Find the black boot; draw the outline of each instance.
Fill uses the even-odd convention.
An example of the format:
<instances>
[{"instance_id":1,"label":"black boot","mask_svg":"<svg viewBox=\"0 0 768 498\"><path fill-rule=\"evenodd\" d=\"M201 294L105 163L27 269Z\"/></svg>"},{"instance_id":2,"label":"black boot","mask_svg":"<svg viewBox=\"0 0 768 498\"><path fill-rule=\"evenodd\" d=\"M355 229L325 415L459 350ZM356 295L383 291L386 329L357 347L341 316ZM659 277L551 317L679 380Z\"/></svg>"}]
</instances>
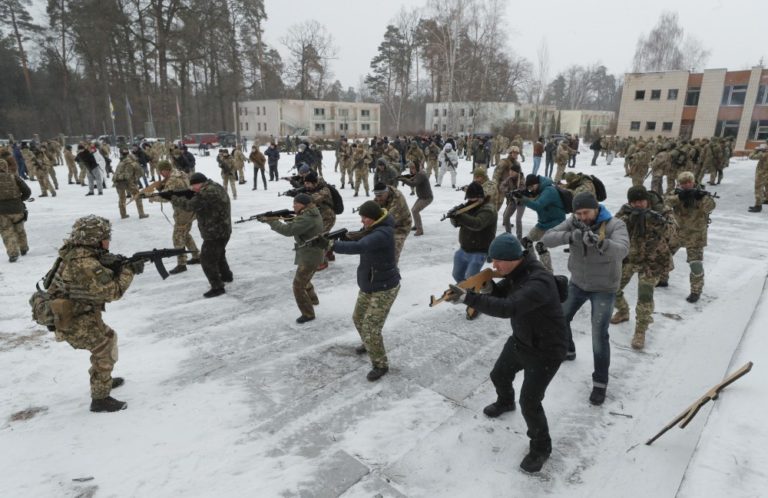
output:
<instances>
[{"instance_id":1,"label":"black boot","mask_svg":"<svg viewBox=\"0 0 768 498\"><path fill-rule=\"evenodd\" d=\"M187 261L187 264L190 265L200 264L201 262L199 257L197 258L192 258Z\"/></svg>"},{"instance_id":2,"label":"black boot","mask_svg":"<svg viewBox=\"0 0 768 498\"><path fill-rule=\"evenodd\" d=\"M120 377L114 377L112 378L112 382L111 386L113 390L123 385L125 381L124 382L124 378Z\"/></svg>"},{"instance_id":3,"label":"black boot","mask_svg":"<svg viewBox=\"0 0 768 498\"><path fill-rule=\"evenodd\" d=\"M372 382L377 380L388 372L388 367L373 367L371 371L367 375L367 380Z\"/></svg>"},{"instance_id":4,"label":"black boot","mask_svg":"<svg viewBox=\"0 0 768 498\"><path fill-rule=\"evenodd\" d=\"M203 294L204 298L210 298L219 296L225 293L225 289L223 287L221 288L213 288Z\"/></svg>"},{"instance_id":5,"label":"black boot","mask_svg":"<svg viewBox=\"0 0 768 498\"><path fill-rule=\"evenodd\" d=\"M367 350L365 345L361 344L355 348L355 353L361 355L367 353Z\"/></svg>"},{"instance_id":6,"label":"black boot","mask_svg":"<svg viewBox=\"0 0 768 498\"><path fill-rule=\"evenodd\" d=\"M605 400L607 388L603 387L594 387L590 395L589 400L591 404L598 406L603 404Z\"/></svg>"},{"instance_id":7,"label":"black boot","mask_svg":"<svg viewBox=\"0 0 768 498\"><path fill-rule=\"evenodd\" d=\"M186 265L178 265L171 270L170 269L168 273L174 275L183 272L187 271Z\"/></svg>"},{"instance_id":8,"label":"black boot","mask_svg":"<svg viewBox=\"0 0 768 498\"><path fill-rule=\"evenodd\" d=\"M667 280L661 280L657 283L656 287L665 288L663 287L668 287L669 285Z\"/></svg>"},{"instance_id":9,"label":"black boot","mask_svg":"<svg viewBox=\"0 0 768 498\"><path fill-rule=\"evenodd\" d=\"M759 205L752 206L748 208L748 211L751 212L755 213L763 211L762 210L762 205L758 204Z\"/></svg>"},{"instance_id":10,"label":"black boot","mask_svg":"<svg viewBox=\"0 0 768 498\"><path fill-rule=\"evenodd\" d=\"M301 324L314 320L315 318L313 315L312 317L303 315L296 319L297 324L298 323Z\"/></svg>"},{"instance_id":11,"label":"black boot","mask_svg":"<svg viewBox=\"0 0 768 498\"><path fill-rule=\"evenodd\" d=\"M542 469L544 463L549 457L549 453L544 452L540 452L531 450L524 458L520 464L520 468L524 471L529 473L533 473L538 472Z\"/></svg>"},{"instance_id":12,"label":"black boot","mask_svg":"<svg viewBox=\"0 0 768 498\"><path fill-rule=\"evenodd\" d=\"M491 418L495 418L506 412L513 411L516 409L515 401L505 402L496 401L482 409L485 415Z\"/></svg>"},{"instance_id":13,"label":"black boot","mask_svg":"<svg viewBox=\"0 0 768 498\"><path fill-rule=\"evenodd\" d=\"M90 412L114 412L122 410L127 408L127 403L125 402L119 401L109 396L102 399L93 399L90 408Z\"/></svg>"},{"instance_id":14,"label":"black boot","mask_svg":"<svg viewBox=\"0 0 768 498\"><path fill-rule=\"evenodd\" d=\"M698 301L700 297L700 294L691 292L689 295L686 299L689 303L694 303Z\"/></svg>"}]
</instances>

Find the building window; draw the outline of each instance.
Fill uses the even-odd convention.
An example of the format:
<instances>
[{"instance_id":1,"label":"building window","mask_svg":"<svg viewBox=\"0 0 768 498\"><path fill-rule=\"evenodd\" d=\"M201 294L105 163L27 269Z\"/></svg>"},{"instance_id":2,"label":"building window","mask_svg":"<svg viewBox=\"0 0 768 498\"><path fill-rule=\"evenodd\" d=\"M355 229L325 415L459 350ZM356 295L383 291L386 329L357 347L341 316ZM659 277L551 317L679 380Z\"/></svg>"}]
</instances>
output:
<instances>
[{"instance_id":1,"label":"building window","mask_svg":"<svg viewBox=\"0 0 768 498\"><path fill-rule=\"evenodd\" d=\"M439 125L435 124L433 126L433 131L437 132L438 130L438 126Z\"/></svg>"},{"instance_id":2,"label":"building window","mask_svg":"<svg viewBox=\"0 0 768 498\"><path fill-rule=\"evenodd\" d=\"M662 127L662 131L667 132L671 132L673 127L673 123L671 122L663 122Z\"/></svg>"},{"instance_id":3,"label":"building window","mask_svg":"<svg viewBox=\"0 0 768 498\"><path fill-rule=\"evenodd\" d=\"M323 123L315 123L314 126L314 131L324 133L325 131L325 124Z\"/></svg>"},{"instance_id":4,"label":"building window","mask_svg":"<svg viewBox=\"0 0 768 498\"><path fill-rule=\"evenodd\" d=\"M678 96L678 89L668 89L667 100L677 100Z\"/></svg>"},{"instance_id":5,"label":"building window","mask_svg":"<svg viewBox=\"0 0 768 498\"><path fill-rule=\"evenodd\" d=\"M745 101L747 85L733 85L724 87L723 95L721 105L726 106L743 106Z\"/></svg>"},{"instance_id":6,"label":"building window","mask_svg":"<svg viewBox=\"0 0 768 498\"><path fill-rule=\"evenodd\" d=\"M266 107L264 106L262 106L262 115L266 115Z\"/></svg>"},{"instance_id":7,"label":"building window","mask_svg":"<svg viewBox=\"0 0 768 498\"><path fill-rule=\"evenodd\" d=\"M340 123L338 126L340 131L347 131L348 129L348 123Z\"/></svg>"},{"instance_id":8,"label":"building window","mask_svg":"<svg viewBox=\"0 0 768 498\"><path fill-rule=\"evenodd\" d=\"M269 131L267 129L267 123L263 123L263 131L265 132Z\"/></svg>"},{"instance_id":9,"label":"building window","mask_svg":"<svg viewBox=\"0 0 768 498\"><path fill-rule=\"evenodd\" d=\"M471 109L470 107L469 112L469 117L473 117L474 115L474 109Z\"/></svg>"},{"instance_id":10,"label":"building window","mask_svg":"<svg viewBox=\"0 0 768 498\"><path fill-rule=\"evenodd\" d=\"M463 117L465 116L465 110L466 112L465 108L461 108L460 111L460 116Z\"/></svg>"},{"instance_id":11,"label":"building window","mask_svg":"<svg viewBox=\"0 0 768 498\"><path fill-rule=\"evenodd\" d=\"M461 124L460 127L460 132L464 132L465 131L465 127L464 124Z\"/></svg>"},{"instance_id":12,"label":"building window","mask_svg":"<svg viewBox=\"0 0 768 498\"><path fill-rule=\"evenodd\" d=\"M699 87L692 87L687 89L685 104L687 106L697 106L699 101L700 89Z\"/></svg>"},{"instance_id":13,"label":"building window","mask_svg":"<svg viewBox=\"0 0 768 498\"><path fill-rule=\"evenodd\" d=\"M314 116L325 116L325 109L323 108L314 108Z\"/></svg>"},{"instance_id":14,"label":"building window","mask_svg":"<svg viewBox=\"0 0 768 498\"><path fill-rule=\"evenodd\" d=\"M370 131L370 125L368 124L361 124L361 130L364 131Z\"/></svg>"},{"instance_id":15,"label":"building window","mask_svg":"<svg viewBox=\"0 0 768 498\"><path fill-rule=\"evenodd\" d=\"M661 90L659 89L654 89L656 90L651 90L651 93L650 100L660 100L661 94Z\"/></svg>"},{"instance_id":16,"label":"building window","mask_svg":"<svg viewBox=\"0 0 768 498\"><path fill-rule=\"evenodd\" d=\"M720 137L736 137L738 133L739 126L739 122L737 119L732 121L717 121L715 132L715 136Z\"/></svg>"},{"instance_id":17,"label":"building window","mask_svg":"<svg viewBox=\"0 0 768 498\"><path fill-rule=\"evenodd\" d=\"M370 110L364 110L366 109L360 111L361 118L362 117L366 118L370 117Z\"/></svg>"},{"instance_id":18,"label":"building window","mask_svg":"<svg viewBox=\"0 0 768 498\"><path fill-rule=\"evenodd\" d=\"M646 124L645 130L648 131L655 131L656 127L656 122L647 121Z\"/></svg>"},{"instance_id":19,"label":"building window","mask_svg":"<svg viewBox=\"0 0 768 498\"><path fill-rule=\"evenodd\" d=\"M633 131L639 131L640 129L640 121L632 121L630 124L630 130Z\"/></svg>"},{"instance_id":20,"label":"building window","mask_svg":"<svg viewBox=\"0 0 768 498\"><path fill-rule=\"evenodd\" d=\"M443 117L446 117L447 115L447 108L443 108L443 114L442 112Z\"/></svg>"},{"instance_id":21,"label":"building window","mask_svg":"<svg viewBox=\"0 0 768 498\"><path fill-rule=\"evenodd\" d=\"M447 130L447 126L448 125L444 124L442 126L442 132L446 132Z\"/></svg>"},{"instance_id":22,"label":"building window","mask_svg":"<svg viewBox=\"0 0 768 498\"><path fill-rule=\"evenodd\" d=\"M260 115L260 108L258 105L256 108L256 114L257 116ZM247 114L247 107L246 109L246 116Z\"/></svg>"},{"instance_id":23,"label":"building window","mask_svg":"<svg viewBox=\"0 0 768 498\"><path fill-rule=\"evenodd\" d=\"M760 120L758 121L752 121L749 135L750 139L755 140L768 140L768 120Z\"/></svg>"},{"instance_id":24,"label":"building window","mask_svg":"<svg viewBox=\"0 0 768 498\"><path fill-rule=\"evenodd\" d=\"M645 96L645 90L637 90L635 93L635 100L644 100Z\"/></svg>"},{"instance_id":25,"label":"building window","mask_svg":"<svg viewBox=\"0 0 768 498\"><path fill-rule=\"evenodd\" d=\"M434 111L434 117L439 117L439 109L435 108Z\"/></svg>"},{"instance_id":26,"label":"building window","mask_svg":"<svg viewBox=\"0 0 768 498\"><path fill-rule=\"evenodd\" d=\"M758 91L756 105L768 105L768 85L760 85Z\"/></svg>"}]
</instances>

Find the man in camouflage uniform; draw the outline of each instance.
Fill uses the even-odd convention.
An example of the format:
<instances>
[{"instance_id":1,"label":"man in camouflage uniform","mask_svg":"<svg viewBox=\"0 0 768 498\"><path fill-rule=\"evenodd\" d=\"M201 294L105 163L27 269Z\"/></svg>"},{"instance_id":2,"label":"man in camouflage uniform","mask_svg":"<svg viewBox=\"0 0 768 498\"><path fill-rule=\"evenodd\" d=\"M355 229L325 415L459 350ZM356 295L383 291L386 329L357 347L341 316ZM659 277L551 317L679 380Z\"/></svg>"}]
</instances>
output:
<instances>
[{"instance_id":1,"label":"man in camouflage uniform","mask_svg":"<svg viewBox=\"0 0 768 498\"><path fill-rule=\"evenodd\" d=\"M438 183L438 158L442 149L432 140L426 150L426 173L428 177L431 177L434 171L435 182Z\"/></svg>"},{"instance_id":2,"label":"man in camouflage uniform","mask_svg":"<svg viewBox=\"0 0 768 498\"><path fill-rule=\"evenodd\" d=\"M173 215L174 223L172 237L173 247L177 249L186 249L192 252L192 258L187 262L187 254L180 254L177 258L177 266L170 270L169 274L176 274L186 271L186 264L200 264L200 254L191 233L192 224L196 217L194 212L183 208L177 197L168 200L158 196L151 196L150 202L157 200L161 202L170 202L173 207ZM189 177L186 173L173 167L169 161L160 161L157 167L158 173L162 183L158 188L159 191L181 191L190 189Z\"/></svg>"},{"instance_id":3,"label":"man in camouflage uniform","mask_svg":"<svg viewBox=\"0 0 768 498\"><path fill-rule=\"evenodd\" d=\"M662 147L655 155L650 164L652 180L651 183L651 190L652 190L660 195L664 195L663 188L663 177L666 173L668 175L672 168L672 163L671 156L669 151L673 145L670 141L662 145Z\"/></svg>"},{"instance_id":4,"label":"man in camouflage uniform","mask_svg":"<svg viewBox=\"0 0 768 498\"><path fill-rule=\"evenodd\" d=\"M710 177L708 184L713 185L719 184L723 176L723 169L725 166L725 161L727 161L725 153L725 143L724 139L713 138L710 144L710 148L712 152L712 163L708 170Z\"/></svg>"},{"instance_id":5,"label":"man in camouflage uniform","mask_svg":"<svg viewBox=\"0 0 768 498\"><path fill-rule=\"evenodd\" d=\"M239 184L246 184L244 169L246 158L238 144L233 149L230 155L232 162L234 171L235 179L237 179Z\"/></svg>"},{"instance_id":6,"label":"man in camouflage uniform","mask_svg":"<svg viewBox=\"0 0 768 498\"><path fill-rule=\"evenodd\" d=\"M72 149L71 145L66 145L64 152L64 157L66 165L68 169L68 184L72 184L76 183L81 186L83 183L82 178L81 180L80 176L81 174L83 179L85 176L84 168L82 168L79 174L78 169L76 163L74 154L72 153Z\"/></svg>"},{"instance_id":7,"label":"man in camouflage uniform","mask_svg":"<svg viewBox=\"0 0 768 498\"><path fill-rule=\"evenodd\" d=\"M696 186L702 183L703 176L707 173L712 171L715 169L716 157L715 148L708 138L701 138L700 143L698 158L694 172Z\"/></svg>"},{"instance_id":8,"label":"man in camouflage uniform","mask_svg":"<svg viewBox=\"0 0 768 498\"><path fill-rule=\"evenodd\" d=\"M311 170L304 178L304 185L306 193L312 198L312 203L317 207L320 212L323 224L323 232L328 232L332 230L336 220L336 214L334 210L334 206L333 197L327 184L324 179L318 178L318 174ZM324 270L328 265L328 261L332 261L336 259L332 251L327 251L326 255L322 263L318 266L318 270ZM366 170L366 184L368 173Z\"/></svg>"},{"instance_id":9,"label":"man in camouflage uniform","mask_svg":"<svg viewBox=\"0 0 768 498\"><path fill-rule=\"evenodd\" d=\"M26 233L24 227L24 222L26 218L26 210L23 203L31 196L31 191L27 185L5 159L0 159L0 232L10 263L18 260L19 255L25 255L29 249Z\"/></svg>"},{"instance_id":10,"label":"man in camouflage uniform","mask_svg":"<svg viewBox=\"0 0 768 498\"><path fill-rule=\"evenodd\" d=\"M490 180L486 172L486 169L482 167L477 167L473 173L473 181L481 185L486 196L489 197L492 204L498 212L503 202L504 198L499 195L499 188L496 182L492 180Z\"/></svg>"},{"instance_id":11,"label":"man in camouflage uniform","mask_svg":"<svg viewBox=\"0 0 768 498\"><path fill-rule=\"evenodd\" d=\"M144 213L142 198L139 196L138 183L139 179L143 176L143 171L137 161L130 155L128 150L124 148L119 150L121 159L113 175L112 181L117 191L119 199L119 209L122 220L129 217L126 211L126 196L134 197L140 220L150 216Z\"/></svg>"},{"instance_id":12,"label":"man in camouflage uniform","mask_svg":"<svg viewBox=\"0 0 768 498\"><path fill-rule=\"evenodd\" d=\"M201 265L212 289L202 295L207 298L215 297L225 293L224 283L229 283L233 281L233 275L226 259L226 246L231 235L231 208L229 198L224 188L211 180L201 173L197 172L190 177L190 190L182 195L175 195L170 191L158 193L162 198L175 200L174 205L184 210L194 212L197 218L198 226L203 242L200 253Z\"/></svg>"},{"instance_id":13,"label":"man in camouflage uniform","mask_svg":"<svg viewBox=\"0 0 768 498\"><path fill-rule=\"evenodd\" d=\"M56 197L56 190L51 184L49 180L49 176L47 164L47 160L37 147L32 150L23 149L22 152L25 162L37 178L41 189L41 195L38 197L47 197L49 191L51 196Z\"/></svg>"},{"instance_id":14,"label":"man in camouflage uniform","mask_svg":"<svg viewBox=\"0 0 768 498\"><path fill-rule=\"evenodd\" d=\"M502 202L505 197L511 184L506 181L510 174L512 168L516 163L518 166L518 170L520 170L520 162L517 160L520 152L519 148L515 146L511 146L508 151L508 156L498 162L495 171L494 169L493 180L498 188L498 197Z\"/></svg>"},{"instance_id":15,"label":"man in camouflage uniform","mask_svg":"<svg viewBox=\"0 0 768 498\"><path fill-rule=\"evenodd\" d=\"M141 146L144 152L147 157L149 168L151 176L150 180L153 182L156 181L156 177L155 177L157 165L159 161L156 151L148 142L144 142Z\"/></svg>"},{"instance_id":16,"label":"man in camouflage uniform","mask_svg":"<svg viewBox=\"0 0 768 498\"><path fill-rule=\"evenodd\" d=\"M381 183L395 187L397 187L398 182L397 178L400 174L398 169L397 169L390 163L388 164L386 157L380 157L377 161L373 179L374 185Z\"/></svg>"},{"instance_id":17,"label":"man in camouflage uniform","mask_svg":"<svg viewBox=\"0 0 768 498\"><path fill-rule=\"evenodd\" d=\"M503 195L502 199L506 199L507 204L504 212L502 216L502 223L506 233L511 233L512 224L511 219L512 215L515 214L515 224L517 239L522 239L522 235L523 229L522 220L525 210L525 205L523 201L515 198L512 194L513 192L521 189L525 189L525 178L521 171L520 163L516 162L509 168L506 178L500 186L499 192ZM503 159L500 164L504 163Z\"/></svg>"},{"instance_id":18,"label":"man in camouflage uniform","mask_svg":"<svg viewBox=\"0 0 768 498\"><path fill-rule=\"evenodd\" d=\"M351 158L357 147L356 144L349 144L346 138L343 138L338 149L338 153L340 173L340 189L344 189L346 182L346 176L348 173L349 179L349 185L352 189L354 185L353 178L353 171L351 167Z\"/></svg>"},{"instance_id":19,"label":"man in camouflage uniform","mask_svg":"<svg viewBox=\"0 0 768 498\"><path fill-rule=\"evenodd\" d=\"M377 380L388 372L388 361L382 335L383 326L400 288L400 276L395 257L394 219L374 201L367 201L358 209L364 229L364 236L358 240L348 241L337 240L333 244L333 251L343 254L360 254L360 263L357 270L357 282L360 289L353 314L353 321L363 344L355 349L358 354L368 353L373 368L367 375L367 379L372 382Z\"/></svg>"},{"instance_id":20,"label":"man in camouflage uniform","mask_svg":"<svg viewBox=\"0 0 768 498\"><path fill-rule=\"evenodd\" d=\"M384 156L389 163L389 165L397 169L398 173L402 170L401 161L401 157L400 153L395 146L394 142L390 142L387 147L384 151Z\"/></svg>"},{"instance_id":21,"label":"man in camouflage uniform","mask_svg":"<svg viewBox=\"0 0 768 498\"><path fill-rule=\"evenodd\" d=\"M296 303L301 313L296 322L301 324L315 319L314 306L319 305L319 300L311 281L318 267L323 261L327 241L322 237L308 244L309 240L323 233L323 222L320 212L308 194L302 193L296 196L293 201L293 209L295 217L285 222L274 219L259 220L269 225L271 229L282 235L294 237L295 258L294 263L297 267L293 282L293 292Z\"/></svg>"},{"instance_id":22,"label":"man in camouflage uniform","mask_svg":"<svg viewBox=\"0 0 768 498\"><path fill-rule=\"evenodd\" d=\"M374 201L391 215L394 220L395 260L397 265L405 240L411 231L413 224L412 216L407 203L402 193L395 187L387 185L383 183L378 183L374 185Z\"/></svg>"},{"instance_id":23,"label":"man in camouflage uniform","mask_svg":"<svg viewBox=\"0 0 768 498\"><path fill-rule=\"evenodd\" d=\"M622 206L616 217L626 224L629 235L629 253L623 262L621 280L614 305L617 311L611 319L611 324L618 324L629 320L629 306L623 294L623 290L634 274L638 273L638 299L636 307L636 322L634 335L631 344L632 348L640 350L644 348L646 331L653 320L652 316L654 308L653 293L660 277L673 269L673 263L669 245L670 241L674 239L674 223L662 213L652 209L652 198L643 185L631 187L627 193L628 203ZM663 205L655 207L663 209Z\"/></svg>"},{"instance_id":24,"label":"man in camouflage uniform","mask_svg":"<svg viewBox=\"0 0 768 498\"><path fill-rule=\"evenodd\" d=\"M649 168L649 164L651 161L651 156L648 150L646 150L646 143L640 140L636 145L635 151L626 158L630 161L629 172L633 186L638 186L643 184Z\"/></svg>"},{"instance_id":25,"label":"man in camouflage uniform","mask_svg":"<svg viewBox=\"0 0 768 498\"><path fill-rule=\"evenodd\" d=\"M46 168L47 174L49 178L49 182L53 183L55 189L58 190L59 186L57 179L56 173L54 167L55 158L49 151L46 145L43 144L38 148L39 154L36 153L36 157L42 161Z\"/></svg>"},{"instance_id":26,"label":"man in camouflage uniform","mask_svg":"<svg viewBox=\"0 0 768 498\"><path fill-rule=\"evenodd\" d=\"M563 180L566 181L565 188L573 193L574 196L581 192L588 192L595 196L596 196L596 190L593 182L590 176L582 173L568 172L564 174Z\"/></svg>"},{"instance_id":27,"label":"man in camouflage uniform","mask_svg":"<svg viewBox=\"0 0 768 498\"><path fill-rule=\"evenodd\" d=\"M694 175L690 172L683 172L678 177L678 183L680 188L667 194L665 201L668 210L672 210L674 219L678 228L678 236L669 247L673 256L682 247L686 248L687 258L690 268L690 294L685 300L692 303L698 301L702 292L704 284L704 271L703 262L704 248L707 244L707 236L710 213L716 208L716 203L710 194L703 190L696 188ZM667 286L669 272L664 272L660 279L659 286L663 287Z\"/></svg>"},{"instance_id":28,"label":"man in camouflage uniform","mask_svg":"<svg viewBox=\"0 0 768 498\"><path fill-rule=\"evenodd\" d=\"M755 205L748 208L749 212L762 212L762 204L768 204L768 145L762 144L748 157L753 160L758 160L755 173L754 191L755 195Z\"/></svg>"},{"instance_id":29,"label":"man in camouflage uniform","mask_svg":"<svg viewBox=\"0 0 768 498\"><path fill-rule=\"evenodd\" d=\"M144 262L135 262L118 268L113 265L115 258L109 252L111 229L109 221L98 216L90 215L79 219L74 223L71 234L59 251L60 263L56 269L51 285L48 289L54 318L56 340L68 342L73 348L89 350L91 354L90 382L92 399L90 407L91 412L113 412L127 408L127 403L115 399L110 396L111 390L123 384L123 378L113 378L111 374L118 357L117 338L115 331L103 322L102 315L106 303L120 299L129 287L135 274L143 272Z\"/></svg>"},{"instance_id":30,"label":"man in camouflage uniform","mask_svg":"<svg viewBox=\"0 0 768 498\"><path fill-rule=\"evenodd\" d=\"M365 144L358 144L358 146L354 149L351 160L352 168L355 173L354 194L355 197L359 195L360 184L363 183L364 188L367 198L369 195L369 166L372 161L370 153L368 152Z\"/></svg>"},{"instance_id":31,"label":"man in camouflage uniform","mask_svg":"<svg viewBox=\"0 0 768 498\"><path fill-rule=\"evenodd\" d=\"M505 137L503 137L505 144L509 144L511 146L517 147L520 152L520 158L522 162L525 162L525 157L523 151L524 142L522 137L518 133L511 142Z\"/></svg>"},{"instance_id":32,"label":"man in camouflage uniform","mask_svg":"<svg viewBox=\"0 0 768 498\"><path fill-rule=\"evenodd\" d=\"M232 158L227 149L220 149L217 159L218 165L221 171L223 187L227 194L230 188L233 201L237 199L236 184L236 169Z\"/></svg>"},{"instance_id":33,"label":"man in camouflage uniform","mask_svg":"<svg viewBox=\"0 0 768 498\"><path fill-rule=\"evenodd\" d=\"M557 167L554 179L554 183L559 183L563 177L566 167L573 152L568 145L567 140L562 140L557 148L555 156L555 160Z\"/></svg>"},{"instance_id":34,"label":"man in camouflage uniform","mask_svg":"<svg viewBox=\"0 0 768 498\"><path fill-rule=\"evenodd\" d=\"M680 172L693 170L693 165L691 162L688 154L690 146L686 140L682 140L675 145L673 145L669 153L670 157L669 165L669 169L664 173L667 178L665 192L669 193L674 190L677 176Z\"/></svg>"},{"instance_id":35,"label":"man in camouflage uniform","mask_svg":"<svg viewBox=\"0 0 768 498\"><path fill-rule=\"evenodd\" d=\"M424 153L419 146L415 140L411 140L410 144L406 153L405 158L406 163L410 161L414 163L417 167L418 170L422 169L425 161L425 157Z\"/></svg>"}]
</instances>

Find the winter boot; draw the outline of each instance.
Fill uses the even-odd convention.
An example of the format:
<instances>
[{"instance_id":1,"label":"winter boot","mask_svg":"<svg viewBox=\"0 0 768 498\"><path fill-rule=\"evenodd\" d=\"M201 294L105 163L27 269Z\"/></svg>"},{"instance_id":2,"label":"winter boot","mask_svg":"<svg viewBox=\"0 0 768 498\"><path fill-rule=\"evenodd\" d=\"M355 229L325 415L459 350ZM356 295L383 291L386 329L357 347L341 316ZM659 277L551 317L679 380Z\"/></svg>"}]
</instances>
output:
<instances>
[{"instance_id":1,"label":"winter boot","mask_svg":"<svg viewBox=\"0 0 768 498\"><path fill-rule=\"evenodd\" d=\"M213 288L203 294L204 298L210 298L220 296L220 295L225 294L225 290L222 286L222 288Z\"/></svg>"},{"instance_id":2,"label":"winter boot","mask_svg":"<svg viewBox=\"0 0 768 498\"><path fill-rule=\"evenodd\" d=\"M619 311L615 312L610 321L611 324L617 324L629 321L629 316L627 312L626 312Z\"/></svg>"},{"instance_id":3,"label":"winter boot","mask_svg":"<svg viewBox=\"0 0 768 498\"><path fill-rule=\"evenodd\" d=\"M178 265L171 270L170 269L168 273L173 275L181 273L187 271L186 265Z\"/></svg>"},{"instance_id":4,"label":"winter boot","mask_svg":"<svg viewBox=\"0 0 768 498\"><path fill-rule=\"evenodd\" d=\"M659 280L659 281L656 285L656 287L660 288L664 288L669 286L668 281L666 280Z\"/></svg>"},{"instance_id":5,"label":"winter boot","mask_svg":"<svg viewBox=\"0 0 768 498\"><path fill-rule=\"evenodd\" d=\"M373 367L371 371L367 375L366 377L368 381L372 382L376 381L383 376L388 372L388 367Z\"/></svg>"},{"instance_id":6,"label":"winter boot","mask_svg":"<svg viewBox=\"0 0 768 498\"><path fill-rule=\"evenodd\" d=\"M502 414L510 411L514 411L516 408L515 402L513 400L509 402L502 402L497 400L497 401L487 406L483 409L483 413L490 418L497 418Z\"/></svg>"},{"instance_id":7,"label":"winter boot","mask_svg":"<svg viewBox=\"0 0 768 498\"><path fill-rule=\"evenodd\" d=\"M92 412L114 412L122 410L127 408L127 403L125 402L119 401L109 396L102 399L92 399L90 410Z\"/></svg>"},{"instance_id":8,"label":"winter boot","mask_svg":"<svg viewBox=\"0 0 768 498\"><path fill-rule=\"evenodd\" d=\"M762 205L758 205L752 206L748 208L748 211L751 212L755 213L763 211L762 210Z\"/></svg>"},{"instance_id":9,"label":"winter boot","mask_svg":"<svg viewBox=\"0 0 768 498\"><path fill-rule=\"evenodd\" d=\"M315 318L313 315L312 317L303 315L299 317L296 320L297 323L301 324L314 320Z\"/></svg>"},{"instance_id":10,"label":"winter boot","mask_svg":"<svg viewBox=\"0 0 768 498\"><path fill-rule=\"evenodd\" d=\"M190 265L200 264L201 262L199 257L195 258L192 258L187 261L187 264Z\"/></svg>"},{"instance_id":11,"label":"winter boot","mask_svg":"<svg viewBox=\"0 0 768 498\"><path fill-rule=\"evenodd\" d=\"M644 348L645 338L645 331L640 329L636 329L631 342L631 347L636 350L641 350Z\"/></svg>"},{"instance_id":12,"label":"winter boot","mask_svg":"<svg viewBox=\"0 0 768 498\"><path fill-rule=\"evenodd\" d=\"M111 389L115 389L123 385L125 381L124 382L124 378L120 377L113 377L112 380Z\"/></svg>"},{"instance_id":13,"label":"winter boot","mask_svg":"<svg viewBox=\"0 0 768 498\"><path fill-rule=\"evenodd\" d=\"M687 298L685 299L690 303L694 303L698 301L700 297L700 294L698 293L691 292Z\"/></svg>"},{"instance_id":14,"label":"winter boot","mask_svg":"<svg viewBox=\"0 0 768 498\"><path fill-rule=\"evenodd\" d=\"M366 345L362 344L356 347L355 348L355 353L359 355L361 355L367 353Z\"/></svg>"},{"instance_id":15,"label":"winter boot","mask_svg":"<svg viewBox=\"0 0 768 498\"><path fill-rule=\"evenodd\" d=\"M589 398L590 403L594 405L598 406L603 404L605 400L607 388L594 386Z\"/></svg>"},{"instance_id":16,"label":"winter boot","mask_svg":"<svg viewBox=\"0 0 768 498\"><path fill-rule=\"evenodd\" d=\"M542 469L544 463L549 457L549 453L543 452L539 452L531 450L524 458L520 464L520 468L524 471L529 473L533 473L538 472Z\"/></svg>"}]
</instances>

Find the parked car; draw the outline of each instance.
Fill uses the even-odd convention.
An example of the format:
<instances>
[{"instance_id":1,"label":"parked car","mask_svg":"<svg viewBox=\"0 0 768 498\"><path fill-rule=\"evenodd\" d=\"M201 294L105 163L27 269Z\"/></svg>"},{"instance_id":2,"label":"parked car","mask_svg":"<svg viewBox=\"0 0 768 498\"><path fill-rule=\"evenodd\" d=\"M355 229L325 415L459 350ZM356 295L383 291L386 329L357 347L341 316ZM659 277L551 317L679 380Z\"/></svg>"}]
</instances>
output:
<instances>
[{"instance_id":1,"label":"parked car","mask_svg":"<svg viewBox=\"0 0 768 498\"><path fill-rule=\"evenodd\" d=\"M191 134L184 135L183 144L189 146L187 147L196 146L199 148L200 145L204 143L211 147L219 147L219 138L218 134L214 133L193 133Z\"/></svg>"}]
</instances>

